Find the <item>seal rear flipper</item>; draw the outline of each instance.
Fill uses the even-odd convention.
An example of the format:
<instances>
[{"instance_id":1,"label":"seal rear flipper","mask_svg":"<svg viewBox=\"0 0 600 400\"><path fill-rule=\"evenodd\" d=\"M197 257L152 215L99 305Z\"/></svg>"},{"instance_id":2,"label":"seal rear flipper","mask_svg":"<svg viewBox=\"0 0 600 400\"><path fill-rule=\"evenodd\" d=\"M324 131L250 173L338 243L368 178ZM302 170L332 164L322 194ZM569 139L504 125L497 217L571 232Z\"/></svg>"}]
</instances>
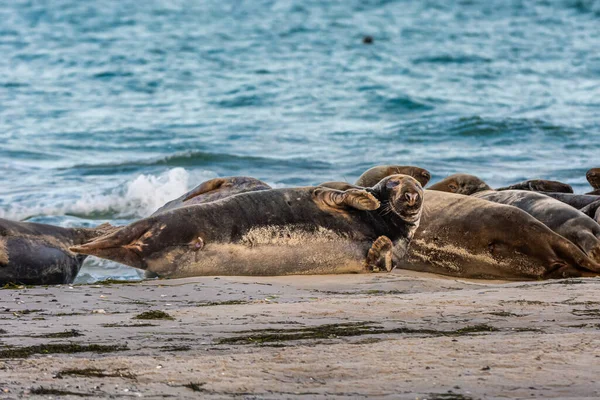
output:
<instances>
[{"instance_id":1,"label":"seal rear flipper","mask_svg":"<svg viewBox=\"0 0 600 400\"><path fill-rule=\"evenodd\" d=\"M561 237L562 240L552 245L552 248L557 256L565 261L556 263L549 272L551 274L555 271L559 271L567 266L585 271L596 273L600 273L600 265L588 256L574 244L567 240ZM559 264L565 265L561 268Z\"/></svg>"},{"instance_id":2,"label":"seal rear flipper","mask_svg":"<svg viewBox=\"0 0 600 400\"><path fill-rule=\"evenodd\" d=\"M596 221L597 222L599 222L600 220L598 219L600 207L600 200L591 203L580 209L580 211Z\"/></svg>"},{"instance_id":3,"label":"seal rear flipper","mask_svg":"<svg viewBox=\"0 0 600 400\"><path fill-rule=\"evenodd\" d=\"M370 272L374 272L385 271L389 272L393 269L393 265L392 261L393 253L392 254L393 245L392 241L386 236L379 236L373 243L372 247L369 249L365 263L365 269Z\"/></svg>"},{"instance_id":4,"label":"seal rear flipper","mask_svg":"<svg viewBox=\"0 0 600 400\"><path fill-rule=\"evenodd\" d=\"M351 189L343 191L321 187L319 187L313 191L313 199L317 202L333 208L352 208L360 210L377 210L380 206L380 201L372 194L363 189Z\"/></svg>"},{"instance_id":5,"label":"seal rear flipper","mask_svg":"<svg viewBox=\"0 0 600 400\"><path fill-rule=\"evenodd\" d=\"M70 247L70 250L76 253L91 255L111 260L137 268L146 269L146 264L143 260L141 255L146 245L143 241L153 235L151 229L153 225L149 220L142 220L132 225L121 228L113 232L81 245Z\"/></svg>"}]
</instances>

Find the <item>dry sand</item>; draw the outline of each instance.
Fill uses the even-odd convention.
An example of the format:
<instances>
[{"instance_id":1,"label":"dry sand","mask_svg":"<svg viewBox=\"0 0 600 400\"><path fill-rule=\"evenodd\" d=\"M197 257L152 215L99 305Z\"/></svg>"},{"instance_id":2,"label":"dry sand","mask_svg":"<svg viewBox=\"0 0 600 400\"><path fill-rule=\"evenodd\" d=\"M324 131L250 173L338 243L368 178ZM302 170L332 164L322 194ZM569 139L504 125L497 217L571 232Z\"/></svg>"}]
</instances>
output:
<instances>
[{"instance_id":1,"label":"dry sand","mask_svg":"<svg viewBox=\"0 0 600 400\"><path fill-rule=\"evenodd\" d=\"M109 397L118 398L237 398L260 399L302 398L486 399L497 398L600 398L600 278L521 283L458 280L413 272L400 271L388 274L269 277L210 277L122 284L63 286L0 290L0 398L42 397L47 398ZM148 310L163 310L174 320L141 320L133 317Z\"/></svg>"}]
</instances>

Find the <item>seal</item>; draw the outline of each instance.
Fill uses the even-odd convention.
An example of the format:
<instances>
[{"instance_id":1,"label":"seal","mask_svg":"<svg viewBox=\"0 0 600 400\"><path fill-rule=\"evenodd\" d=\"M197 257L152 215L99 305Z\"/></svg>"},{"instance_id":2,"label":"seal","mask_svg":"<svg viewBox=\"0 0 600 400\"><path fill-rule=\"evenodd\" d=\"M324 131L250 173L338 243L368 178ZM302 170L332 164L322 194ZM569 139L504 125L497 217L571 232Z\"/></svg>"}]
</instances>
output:
<instances>
[{"instance_id":1,"label":"seal","mask_svg":"<svg viewBox=\"0 0 600 400\"><path fill-rule=\"evenodd\" d=\"M401 174L410 176L416 179L420 183L422 187L425 187L431 178L430 172L422 168L414 166L386 165L379 165L381 166L376 166L366 171L357 179L356 184L357 186L366 187L372 186L386 177L395 174Z\"/></svg>"},{"instance_id":2,"label":"seal","mask_svg":"<svg viewBox=\"0 0 600 400\"><path fill-rule=\"evenodd\" d=\"M222 199L237 194L253 191L268 190L272 188L269 185L255 178L242 176L234 176L232 177L216 178L204 182L197 186L193 189L178 198L167 203L152 214L155 215L166 211L185 206L197 204L202 204Z\"/></svg>"},{"instance_id":3,"label":"seal","mask_svg":"<svg viewBox=\"0 0 600 400\"><path fill-rule=\"evenodd\" d=\"M497 188L496 191L513 190L526 190L536 192L548 192L569 193L573 193L573 188L569 185L558 181L546 180L528 180L511 185L505 187Z\"/></svg>"},{"instance_id":4,"label":"seal","mask_svg":"<svg viewBox=\"0 0 600 400\"><path fill-rule=\"evenodd\" d=\"M347 273L363 273L390 268L388 259L402 259L420 220L422 205L422 187L413 177L393 174L367 190L340 191L323 187L312 187L266 190L243 193L213 202L174 209L139 221L83 245L71 247L73 251L109 259L170 278L213 275L269 275Z\"/></svg>"},{"instance_id":5,"label":"seal","mask_svg":"<svg viewBox=\"0 0 600 400\"><path fill-rule=\"evenodd\" d=\"M430 190L425 190L424 209L419 228L416 233L407 256L397 264L400 268L468 278L492 278L512 280L542 279L591 276L600 276L600 265L591 259L570 241L559 235L525 212L515 207L495 203L478 198Z\"/></svg>"},{"instance_id":6,"label":"seal","mask_svg":"<svg viewBox=\"0 0 600 400\"><path fill-rule=\"evenodd\" d=\"M473 175L465 174L453 174L438 182L428 188L429 190L447 192L451 193L467 195L467 196L477 192L491 190L493 189L479 178Z\"/></svg>"},{"instance_id":7,"label":"seal","mask_svg":"<svg viewBox=\"0 0 600 400\"><path fill-rule=\"evenodd\" d=\"M433 190L425 190L422 217L406 257L396 262L398 268L469 278L494 278L516 280L595 276L600 275L600 266L570 241L559 235L536 219L518 208L463 195ZM479 190L490 187L476 177L463 175L442 183L437 188L452 186L456 190Z\"/></svg>"},{"instance_id":8,"label":"seal","mask_svg":"<svg viewBox=\"0 0 600 400\"><path fill-rule=\"evenodd\" d=\"M471 195L475 197L493 202L517 207L537 219L553 231L569 240L576 245L587 255L595 261L600 263L600 225L584 213L541 193L521 190L515 190L495 191L490 189L482 191L481 188L489 186L476 176L462 174L457 178L451 176L433 185L432 189L449 192L458 184L458 193L465 195Z\"/></svg>"},{"instance_id":9,"label":"seal","mask_svg":"<svg viewBox=\"0 0 600 400\"><path fill-rule=\"evenodd\" d=\"M594 191L598 191L600 188L600 168L592 168L586 172L586 178L587 180L594 190ZM594 193L596 194L600 194L600 193Z\"/></svg>"},{"instance_id":10,"label":"seal","mask_svg":"<svg viewBox=\"0 0 600 400\"><path fill-rule=\"evenodd\" d=\"M593 219L598 223L600 224L600 200L597 200L580 209L581 212Z\"/></svg>"},{"instance_id":11,"label":"seal","mask_svg":"<svg viewBox=\"0 0 600 400\"><path fill-rule=\"evenodd\" d=\"M70 246L78 245L116 229L108 224L104 224L94 228L65 228L44 224L12 221L0 218L0 284L14 283L32 285L66 284L72 283L79 271L86 256L76 254L68 250Z\"/></svg>"}]
</instances>

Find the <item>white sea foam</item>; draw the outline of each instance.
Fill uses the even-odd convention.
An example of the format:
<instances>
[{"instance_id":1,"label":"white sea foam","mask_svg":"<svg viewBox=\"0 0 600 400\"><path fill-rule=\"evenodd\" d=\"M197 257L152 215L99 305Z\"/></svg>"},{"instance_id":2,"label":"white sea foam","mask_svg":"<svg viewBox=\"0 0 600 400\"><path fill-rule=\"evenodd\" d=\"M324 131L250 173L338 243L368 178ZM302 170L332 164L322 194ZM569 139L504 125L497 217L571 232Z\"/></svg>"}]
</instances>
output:
<instances>
[{"instance_id":1,"label":"white sea foam","mask_svg":"<svg viewBox=\"0 0 600 400\"><path fill-rule=\"evenodd\" d=\"M17 220L43 215L75 215L83 218L100 219L115 219L122 218L129 219L145 217L151 214L165 203L178 197L205 180L215 178L216 174L210 171L194 171L190 173L183 168L173 168L158 175L144 174L139 175L133 179L103 193L82 193L80 197L72 200L46 198L34 204L11 204L7 207L0 210L0 217Z\"/></svg>"}]
</instances>

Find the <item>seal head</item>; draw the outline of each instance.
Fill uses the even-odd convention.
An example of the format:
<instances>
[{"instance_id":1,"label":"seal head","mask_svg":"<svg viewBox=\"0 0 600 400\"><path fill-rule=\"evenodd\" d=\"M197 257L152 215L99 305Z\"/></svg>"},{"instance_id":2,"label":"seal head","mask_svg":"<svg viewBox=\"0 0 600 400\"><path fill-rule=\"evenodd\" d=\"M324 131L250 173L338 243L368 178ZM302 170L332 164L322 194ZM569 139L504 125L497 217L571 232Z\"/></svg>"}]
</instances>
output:
<instances>
[{"instance_id":1,"label":"seal head","mask_svg":"<svg viewBox=\"0 0 600 400\"><path fill-rule=\"evenodd\" d=\"M406 175L396 174L385 178L372 188L367 190L375 194L382 204L381 209L381 213L393 213L406 223L413 224L417 224L420 219L423 205L423 189L421 185L415 178Z\"/></svg>"},{"instance_id":2,"label":"seal head","mask_svg":"<svg viewBox=\"0 0 600 400\"><path fill-rule=\"evenodd\" d=\"M596 190L600 189L600 168L593 168L589 170L588 170L586 174L586 178L592 187Z\"/></svg>"},{"instance_id":3,"label":"seal head","mask_svg":"<svg viewBox=\"0 0 600 400\"><path fill-rule=\"evenodd\" d=\"M421 186L425 187L431 178L430 172L422 168L414 166L388 165L380 165L372 168L364 172L358 179L355 184L358 186L367 187L372 187L384 178L393 175L399 174L411 176L419 182Z\"/></svg>"}]
</instances>

